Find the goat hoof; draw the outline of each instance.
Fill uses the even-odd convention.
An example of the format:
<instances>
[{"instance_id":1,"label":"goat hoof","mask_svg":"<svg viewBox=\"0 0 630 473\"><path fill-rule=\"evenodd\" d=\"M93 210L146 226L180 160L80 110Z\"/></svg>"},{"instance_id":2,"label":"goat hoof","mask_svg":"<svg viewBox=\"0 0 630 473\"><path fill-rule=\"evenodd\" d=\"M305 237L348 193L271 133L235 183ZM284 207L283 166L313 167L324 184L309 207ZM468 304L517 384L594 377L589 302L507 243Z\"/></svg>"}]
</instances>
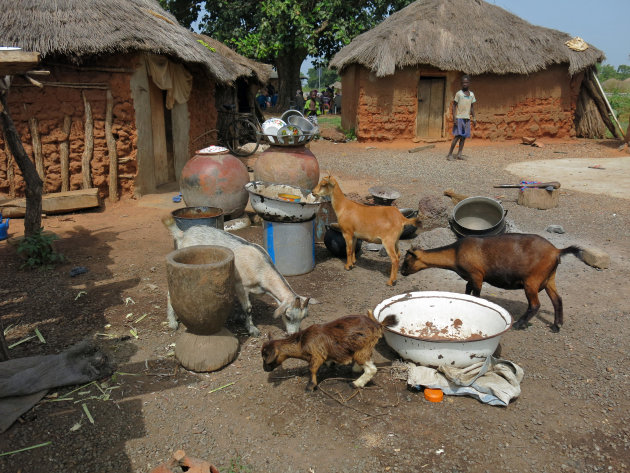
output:
<instances>
[{"instance_id":1,"label":"goat hoof","mask_svg":"<svg viewBox=\"0 0 630 473\"><path fill-rule=\"evenodd\" d=\"M513 324L513 328L516 330L523 330L527 328L527 322L526 322L521 319L520 319L515 323Z\"/></svg>"},{"instance_id":2,"label":"goat hoof","mask_svg":"<svg viewBox=\"0 0 630 473\"><path fill-rule=\"evenodd\" d=\"M313 392L315 391L317 386L313 384L310 383L306 385L305 391L308 392Z\"/></svg>"},{"instance_id":3,"label":"goat hoof","mask_svg":"<svg viewBox=\"0 0 630 473\"><path fill-rule=\"evenodd\" d=\"M256 327L250 327L248 331L251 337L259 337L260 335L260 330Z\"/></svg>"},{"instance_id":4,"label":"goat hoof","mask_svg":"<svg viewBox=\"0 0 630 473\"><path fill-rule=\"evenodd\" d=\"M351 388L355 389L359 389L359 386L356 385L354 381L349 383Z\"/></svg>"},{"instance_id":5,"label":"goat hoof","mask_svg":"<svg viewBox=\"0 0 630 473\"><path fill-rule=\"evenodd\" d=\"M554 324L550 326L552 332L554 333L558 333L560 330L560 326L556 324Z\"/></svg>"}]
</instances>

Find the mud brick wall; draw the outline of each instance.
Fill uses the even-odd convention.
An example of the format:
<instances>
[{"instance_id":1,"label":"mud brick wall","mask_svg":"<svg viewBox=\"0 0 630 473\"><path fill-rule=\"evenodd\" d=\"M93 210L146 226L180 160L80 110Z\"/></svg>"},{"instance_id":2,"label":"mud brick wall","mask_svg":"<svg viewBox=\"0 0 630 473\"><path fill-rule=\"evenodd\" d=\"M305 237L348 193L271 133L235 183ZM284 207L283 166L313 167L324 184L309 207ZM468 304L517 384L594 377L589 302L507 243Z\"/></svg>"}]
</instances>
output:
<instances>
[{"instance_id":1,"label":"mud brick wall","mask_svg":"<svg viewBox=\"0 0 630 473\"><path fill-rule=\"evenodd\" d=\"M201 75L196 75L193 84L193 89L188 104L188 108L190 120L189 143L189 158L193 157L195 151L211 144L216 144L216 132L202 137L206 132L217 128L217 114L215 104L215 84Z\"/></svg>"},{"instance_id":2,"label":"mud brick wall","mask_svg":"<svg viewBox=\"0 0 630 473\"><path fill-rule=\"evenodd\" d=\"M500 75L488 74L471 77L471 88L477 97L476 114L478 124L473 129L473 137L496 140L521 138L521 136L566 138L575 136L574 114L583 74L570 77L566 66L556 65L542 71L528 75ZM358 139L366 141L379 141L414 138L416 132L417 94L419 76L441 76L446 78L443 137L451 138L451 106L454 95L460 89L462 73L451 71L439 71L433 68L408 68L398 71L392 76L378 78L365 68L353 65L343 73L344 101L342 111L342 124L346 129L354 128Z\"/></svg>"},{"instance_id":3,"label":"mud brick wall","mask_svg":"<svg viewBox=\"0 0 630 473\"><path fill-rule=\"evenodd\" d=\"M41 138L45 177L44 190L48 193L61 191L60 143L69 138L69 190L81 189L81 161L84 145L85 108L82 96L82 90L91 106L94 126L94 143L93 156L90 164L93 186L99 188L99 194L103 197L108 195L109 160L105 135L106 89L84 89L47 86L41 89L26 85L25 81L16 77L9 93L9 109L28 156L33 156L31 132L28 119L35 117L38 121L38 130ZM136 133L133 106L129 84L131 73L119 72L78 71L70 67L43 65L52 72L45 82L107 84L112 92L114 100L112 131L116 140L118 160L126 161L118 165L119 175L136 175L135 153ZM8 194L10 186L7 177L7 146L0 135L0 194ZM99 61L95 66L131 69L137 65L133 57L120 57ZM18 166L13 162L16 192L19 197L24 194L24 183ZM133 194L133 179L120 178L119 182L120 194L125 195ZM69 137L62 132L65 115L71 116L72 123Z\"/></svg>"},{"instance_id":4,"label":"mud brick wall","mask_svg":"<svg viewBox=\"0 0 630 473\"><path fill-rule=\"evenodd\" d=\"M412 139L415 135L415 129L417 106L418 75L416 71L410 70L397 71L395 75L378 79L374 74L362 69L358 98L357 117L355 132L359 140L374 141L380 141L396 139Z\"/></svg>"},{"instance_id":5,"label":"mud brick wall","mask_svg":"<svg viewBox=\"0 0 630 473\"><path fill-rule=\"evenodd\" d=\"M567 67L558 65L530 75L508 75L504 76L490 75L483 75L472 78L471 88L479 101L476 105L478 124L472 134L476 137L492 139L519 139L523 136L568 138L575 137L574 115L582 77L582 73L572 77L568 75Z\"/></svg>"}]
</instances>

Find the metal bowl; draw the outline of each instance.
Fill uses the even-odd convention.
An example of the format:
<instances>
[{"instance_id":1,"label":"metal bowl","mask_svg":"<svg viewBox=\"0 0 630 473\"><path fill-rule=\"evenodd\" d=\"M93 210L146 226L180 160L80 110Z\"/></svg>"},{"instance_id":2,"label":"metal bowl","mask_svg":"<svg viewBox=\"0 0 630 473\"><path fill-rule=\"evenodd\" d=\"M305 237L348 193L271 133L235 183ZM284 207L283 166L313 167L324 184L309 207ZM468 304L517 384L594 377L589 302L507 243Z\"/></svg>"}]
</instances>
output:
<instances>
[{"instance_id":1,"label":"metal bowl","mask_svg":"<svg viewBox=\"0 0 630 473\"><path fill-rule=\"evenodd\" d=\"M249 192L251 205L255 212L265 220L273 222L290 222L295 223L307 221L314 218L319 208L321 201L316 197L309 190L294 186L282 184L269 183L262 181L251 181L243 187ZM298 199L291 201L279 197L280 194L288 194L292 196L297 196Z\"/></svg>"},{"instance_id":2,"label":"metal bowl","mask_svg":"<svg viewBox=\"0 0 630 473\"><path fill-rule=\"evenodd\" d=\"M463 294L433 291L420 291L397 295L385 300L375 307L374 313L377 320L383 320L387 315L395 314L399 321L397 325L387 328L384 334L387 343L400 355L404 358L426 366L447 365L457 367L466 367L483 360L495 352L503 334L509 330L512 324L512 318L508 311L498 305L483 299Z\"/></svg>"},{"instance_id":3,"label":"metal bowl","mask_svg":"<svg viewBox=\"0 0 630 473\"><path fill-rule=\"evenodd\" d=\"M281 115L281 119L287 123L291 124L290 123L288 119L292 116L296 116L303 117L303 115L300 111L296 110L287 110Z\"/></svg>"},{"instance_id":4,"label":"metal bowl","mask_svg":"<svg viewBox=\"0 0 630 473\"><path fill-rule=\"evenodd\" d=\"M375 186L368 189L368 191L374 198L374 202L379 205L390 205L397 199L401 197L401 193L394 189L384 186Z\"/></svg>"}]
</instances>

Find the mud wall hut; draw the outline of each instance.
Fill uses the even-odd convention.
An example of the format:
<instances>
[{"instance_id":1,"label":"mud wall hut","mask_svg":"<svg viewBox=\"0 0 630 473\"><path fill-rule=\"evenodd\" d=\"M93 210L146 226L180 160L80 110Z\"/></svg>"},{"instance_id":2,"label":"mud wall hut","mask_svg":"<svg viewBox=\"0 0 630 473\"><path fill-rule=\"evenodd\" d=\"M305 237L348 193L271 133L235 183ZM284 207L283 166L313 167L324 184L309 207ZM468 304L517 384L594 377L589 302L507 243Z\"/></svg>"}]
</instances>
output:
<instances>
[{"instance_id":1,"label":"mud wall hut","mask_svg":"<svg viewBox=\"0 0 630 473\"><path fill-rule=\"evenodd\" d=\"M17 47L42 54L41 68L50 71L50 76L41 78L42 89L21 77L14 77L9 97L9 106L27 153L33 157L44 183L44 193L98 187L100 196L139 195L153 192L158 186L175 180L190 156L189 145L195 138L216 127L215 93L217 86L229 86L239 76L232 61L200 43L192 33L181 26L153 0L27 0L18 2L0 0L0 45ZM0 194L23 195L24 183L2 136L0 136Z\"/></svg>"},{"instance_id":2,"label":"mud wall hut","mask_svg":"<svg viewBox=\"0 0 630 473\"><path fill-rule=\"evenodd\" d=\"M342 127L354 130L358 138L365 140L387 140L403 138L440 138L450 136L451 104L463 74L471 74L471 87L478 100L476 112L478 125L472 134L477 137L493 139L507 139L525 136L572 137L578 135L592 137L603 135L605 127L597 108L592 85L594 65L605 58L601 51L590 45L583 51L572 50L565 43L572 38L566 33L533 25L499 7L480 0L418 0L388 18L371 30L357 37L333 58L330 65L341 73L343 88Z\"/></svg>"}]
</instances>

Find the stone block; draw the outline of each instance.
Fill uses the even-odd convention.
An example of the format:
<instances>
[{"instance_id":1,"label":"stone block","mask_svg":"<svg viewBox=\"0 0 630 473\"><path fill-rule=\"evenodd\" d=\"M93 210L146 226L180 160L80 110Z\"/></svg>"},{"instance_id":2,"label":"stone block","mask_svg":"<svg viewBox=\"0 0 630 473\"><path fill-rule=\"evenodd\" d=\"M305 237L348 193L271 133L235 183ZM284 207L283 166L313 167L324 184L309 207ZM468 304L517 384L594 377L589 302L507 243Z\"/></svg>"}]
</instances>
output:
<instances>
[{"instance_id":1,"label":"stone block","mask_svg":"<svg viewBox=\"0 0 630 473\"><path fill-rule=\"evenodd\" d=\"M596 248L584 248L582 253L583 257L585 263L593 267L600 269L605 269L609 267L610 263L610 256L604 251L600 249Z\"/></svg>"}]
</instances>

